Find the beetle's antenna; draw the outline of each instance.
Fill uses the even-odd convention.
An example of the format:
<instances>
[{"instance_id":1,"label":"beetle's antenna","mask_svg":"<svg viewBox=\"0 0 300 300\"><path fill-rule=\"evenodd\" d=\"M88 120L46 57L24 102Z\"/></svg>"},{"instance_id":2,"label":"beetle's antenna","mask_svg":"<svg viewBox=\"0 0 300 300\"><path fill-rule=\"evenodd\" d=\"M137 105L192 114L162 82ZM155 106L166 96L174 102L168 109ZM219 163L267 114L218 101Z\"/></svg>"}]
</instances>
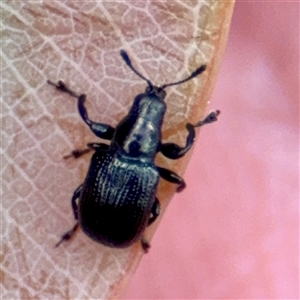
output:
<instances>
[{"instance_id":1,"label":"beetle's antenna","mask_svg":"<svg viewBox=\"0 0 300 300\"><path fill-rule=\"evenodd\" d=\"M183 83L190 80L199 75L206 70L206 65L202 65L197 69L188 77L182 80L172 83L165 84L160 87L160 90L162 90L169 86L182 84Z\"/></svg>"},{"instance_id":2,"label":"beetle's antenna","mask_svg":"<svg viewBox=\"0 0 300 300\"><path fill-rule=\"evenodd\" d=\"M127 65L134 73L147 82L148 85L152 90L153 86L153 85L150 80L145 77L134 68L128 55L123 49L122 51L121 49L120 54Z\"/></svg>"}]
</instances>

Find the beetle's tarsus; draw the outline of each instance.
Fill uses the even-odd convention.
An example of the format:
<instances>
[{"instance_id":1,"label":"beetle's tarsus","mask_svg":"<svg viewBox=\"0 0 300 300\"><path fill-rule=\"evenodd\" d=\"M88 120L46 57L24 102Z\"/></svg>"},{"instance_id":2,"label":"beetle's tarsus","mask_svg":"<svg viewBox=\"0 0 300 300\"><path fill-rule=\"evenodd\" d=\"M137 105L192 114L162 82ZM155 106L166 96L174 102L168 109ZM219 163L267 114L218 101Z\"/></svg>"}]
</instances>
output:
<instances>
[{"instance_id":1,"label":"beetle's tarsus","mask_svg":"<svg viewBox=\"0 0 300 300\"><path fill-rule=\"evenodd\" d=\"M148 252L151 246L149 242L142 236L141 239L141 244L142 248L145 253L149 253Z\"/></svg>"},{"instance_id":2,"label":"beetle's tarsus","mask_svg":"<svg viewBox=\"0 0 300 300\"><path fill-rule=\"evenodd\" d=\"M73 227L73 228L68 231L64 234L62 235L60 241L54 246L57 247L63 242L68 240L72 238L72 237L75 233L77 230L79 226L78 222L76 222L76 223Z\"/></svg>"},{"instance_id":3,"label":"beetle's tarsus","mask_svg":"<svg viewBox=\"0 0 300 300\"><path fill-rule=\"evenodd\" d=\"M72 157L76 159L82 156L83 155L88 153L93 150L98 151L104 151L109 149L109 145L102 143L88 143L87 146L89 148L81 149L77 149L73 150L70 154L63 156L63 159L67 159L72 158Z\"/></svg>"},{"instance_id":4,"label":"beetle's tarsus","mask_svg":"<svg viewBox=\"0 0 300 300\"><path fill-rule=\"evenodd\" d=\"M59 80L57 84L49 80L47 80L47 83L54 86L59 90L63 92L65 92L72 96L76 98L79 98L80 95L79 95L75 92L71 90L67 87L63 81Z\"/></svg>"},{"instance_id":5,"label":"beetle's tarsus","mask_svg":"<svg viewBox=\"0 0 300 300\"><path fill-rule=\"evenodd\" d=\"M210 114L206 116L203 120L198 122L198 123L192 126L196 127L199 127L204 125L207 124L217 121L217 117L220 113L220 110L217 110L210 113Z\"/></svg>"},{"instance_id":6,"label":"beetle's tarsus","mask_svg":"<svg viewBox=\"0 0 300 300\"><path fill-rule=\"evenodd\" d=\"M70 154L63 156L63 159L67 159L72 158L72 157L76 159L87 153L88 153L93 149L89 148L84 148L86 149L79 149L73 150Z\"/></svg>"}]
</instances>

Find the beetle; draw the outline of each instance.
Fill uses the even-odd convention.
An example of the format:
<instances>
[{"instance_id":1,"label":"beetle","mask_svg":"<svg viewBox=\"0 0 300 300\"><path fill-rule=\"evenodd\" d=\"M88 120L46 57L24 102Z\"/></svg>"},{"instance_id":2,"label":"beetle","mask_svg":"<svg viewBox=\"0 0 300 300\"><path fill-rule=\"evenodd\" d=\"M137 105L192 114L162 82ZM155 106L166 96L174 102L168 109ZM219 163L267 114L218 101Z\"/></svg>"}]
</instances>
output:
<instances>
[{"instance_id":1,"label":"beetle","mask_svg":"<svg viewBox=\"0 0 300 300\"><path fill-rule=\"evenodd\" d=\"M177 192L182 191L186 185L183 179L173 171L155 165L154 160L158 152L170 159L178 159L185 155L193 145L195 137L195 128L216 121L220 111L211 112L205 119L195 124L187 123L186 128L188 132L186 145L182 147L174 143L162 143L162 125L167 106L165 102L166 93L165 88L170 86L182 84L194 78L206 70L206 66L202 65L183 80L158 86L153 85L151 81L138 72L134 67L127 53L121 49L120 54L126 64L137 76L146 81L147 86L144 92L136 96L128 113L118 125L114 128L107 124L95 122L89 119L87 111L84 104L86 99L86 94L78 94L70 89L60 80L57 84L48 80L47 83L76 98L80 116L94 134L101 139L110 140L110 145L102 143L89 143L87 148L83 150L75 150L65 158L72 156L76 158L89 151L94 150L85 180L75 191L71 200L71 204L76 222L72 229L65 233L55 246L59 246L63 241L70 239L79 227L93 240L110 247L121 248L128 247L139 240L145 253L149 250L150 245L143 235L145 228L153 223L157 218L160 212L160 203L156 196L159 179L161 178L177 185Z\"/></svg>"}]
</instances>

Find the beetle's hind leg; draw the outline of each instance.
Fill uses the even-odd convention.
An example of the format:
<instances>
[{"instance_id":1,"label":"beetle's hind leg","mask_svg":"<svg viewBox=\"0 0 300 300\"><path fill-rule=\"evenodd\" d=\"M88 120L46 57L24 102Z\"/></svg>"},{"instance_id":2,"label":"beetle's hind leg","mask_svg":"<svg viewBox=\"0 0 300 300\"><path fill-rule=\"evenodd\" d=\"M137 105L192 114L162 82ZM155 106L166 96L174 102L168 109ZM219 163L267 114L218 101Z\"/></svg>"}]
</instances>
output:
<instances>
[{"instance_id":1,"label":"beetle's hind leg","mask_svg":"<svg viewBox=\"0 0 300 300\"><path fill-rule=\"evenodd\" d=\"M194 142L196 133L194 128L202 126L206 124L211 123L217 121L217 117L220 113L221 112L217 110L212 112L201 121L194 125L190 123L185 124L188 131L188 135L186 141L186 145L183 147L173 143L165 143L160 145L158 151L162 152L163 155L171 159L176 159L180 158L186 154L190 149L192 146Z\"/></svg>"},{"instance_id":2,"label":"beetle's hind leg","mask_svg":"<svg viewBox=\"0 0 300 300\"><path fill-rule=\"evenodd\" d=\"M141 239L141 244L142 248L145 253L149 253L148 252L151 246L147 239L142 236Z\"/></svg>"},{"instance_id":3,"label":"beetle's hind leg","mask_svg":"<svg viewBox=\"0 0 300 300\"><path fill-rule=\"evenodd\" d=\"M151 209L151 216L149 219L148 224L147 226L151 225L157 218L159 216L160 212L160 203L158 199L159 198L155 198L155 200ZM140 238L142 249L143 249L146 254L151 246L147 239L143 236L141 236L141 240Z\"/></svg>"},{"instance_id":4,"label":"beetle's hind leg","mask_svg":"<svg viewBox=\"0 0 300 300\"><path fill-rule=\"evenodd\" d=\"M73 211L74 217L76 221L75 225L68 231L61 236L61 238L58 243L56 243L55 247L58 247L61 243L70 239L71 239L77 230L79 226L78 219L78 209L77 200L80 196L81 191L83 186L83 184L81 184L75 191L71 200L72 209Z\"/></svg>"},{"instance_id":5,"label":"beetle's hind leg","mask_svg":"<svg viewBox=\"0 0 300 300\"><path fill-rule=\"evenodd\" d=\"M158 199L159 198L155 198L155 200L151 209L151 214L152 214L150 218L149 217L148 226L150 225L156 220L160 213L160 203Z\"/></svg>"},{"instance_id":6,"label":"beetle's hind leg","mask_svg":"<svg viewBox=\"0 0 300 300\"><path fill-rule=\"evenodd\" d=\"M68 231L61 236L61 238L58 243L56 243L55 247L58 247L61 243L70 239L71 239L77 230L79 226L78 222L76 222L74 226Z\"/></svg>"}]
</instances>

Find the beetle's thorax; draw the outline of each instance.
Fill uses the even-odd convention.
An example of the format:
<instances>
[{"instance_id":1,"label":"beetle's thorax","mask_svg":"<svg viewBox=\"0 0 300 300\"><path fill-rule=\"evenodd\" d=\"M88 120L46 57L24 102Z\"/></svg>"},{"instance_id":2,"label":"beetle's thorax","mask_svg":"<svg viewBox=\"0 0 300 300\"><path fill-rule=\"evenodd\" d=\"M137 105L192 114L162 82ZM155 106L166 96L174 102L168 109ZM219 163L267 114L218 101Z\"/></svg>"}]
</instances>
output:
<instances>
[{"instance_id":1,"label":"beetle's thorax","mask_svg":"<svg viewBox=\"0 0 300 300\"><path fill-rule=\"evenodd\" d=\"M166 105L164 101L165 93L164 91L159 91L158 87L152 87L152 89L147 88L145 92L136 96L133 104L128 114L118 126L116 130L115 136L112 142L112 147L117 147L122 156L124 156L130 159L137 160L147 163L148 162L153 162L155 156L157 152L157 148L161 138L161 127L166 109Z\"/></svg>"}]
</instances>

